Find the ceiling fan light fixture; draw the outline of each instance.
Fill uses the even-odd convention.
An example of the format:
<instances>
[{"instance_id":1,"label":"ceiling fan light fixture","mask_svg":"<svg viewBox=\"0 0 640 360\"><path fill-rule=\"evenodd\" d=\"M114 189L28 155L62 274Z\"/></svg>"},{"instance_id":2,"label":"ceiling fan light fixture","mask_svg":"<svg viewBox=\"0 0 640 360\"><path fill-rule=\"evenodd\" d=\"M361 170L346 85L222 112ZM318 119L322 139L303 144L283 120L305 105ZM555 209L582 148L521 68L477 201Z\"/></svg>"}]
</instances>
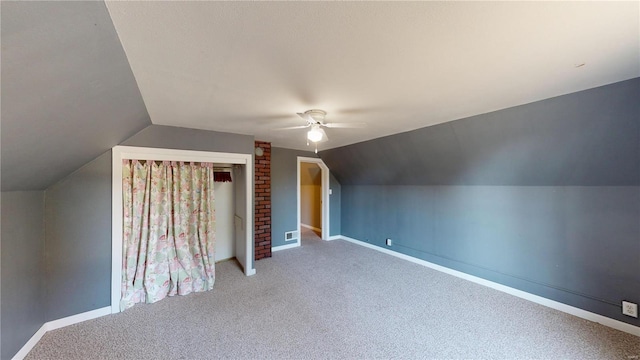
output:
<instances>
[{"instance_id":1,"label":"ceiling fan light fixture","mask_svg":"<svg viewBox=\"0 0 640 360\"><path fill-rule=\"evenodd\" d=\"M324 135L318 125L313 125L311 129L307 133L307 139L313 142L317 142L321 141Z\"/></svg>"}]
</instances>

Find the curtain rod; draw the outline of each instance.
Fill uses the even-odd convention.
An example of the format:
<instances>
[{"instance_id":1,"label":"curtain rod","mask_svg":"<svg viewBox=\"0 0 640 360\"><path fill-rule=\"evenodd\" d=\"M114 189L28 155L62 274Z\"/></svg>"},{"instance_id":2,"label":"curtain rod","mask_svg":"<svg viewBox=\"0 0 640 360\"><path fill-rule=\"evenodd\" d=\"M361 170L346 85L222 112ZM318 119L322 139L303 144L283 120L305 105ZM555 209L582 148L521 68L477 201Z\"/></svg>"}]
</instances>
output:
<instances>
[{"instance_id":1,"label":"curtain rod","mask_svg":"<svg viewBox=\"0 0 640 360\"><path fill-rule=\"evenodd\" d=\"M224 165L222 166L213 166L213 170L216 171L229 171L233 170L233 165ZM149 161L152 161L159 165L163 163L165 161L161 160L148 160L136 159L135 161L139 162L144 164L145 163ZM192 164L190 163L196 164L200 164L203 162L197 161L175 161L176 162L183 162L186 164ZM173 161L169 161L169 162L173 162Z\"/></svg>"}]
</instances>

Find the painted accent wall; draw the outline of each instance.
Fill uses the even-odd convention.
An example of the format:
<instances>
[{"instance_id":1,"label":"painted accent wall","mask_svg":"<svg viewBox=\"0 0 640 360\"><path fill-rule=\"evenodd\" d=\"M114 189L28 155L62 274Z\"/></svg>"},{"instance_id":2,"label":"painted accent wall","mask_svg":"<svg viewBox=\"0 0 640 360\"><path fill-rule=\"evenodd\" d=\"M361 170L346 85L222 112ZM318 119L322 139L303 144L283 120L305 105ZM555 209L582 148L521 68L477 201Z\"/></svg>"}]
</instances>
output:
<instances>
[{"instance_id":1,"label":"painted accent wall","mask_svg":"<svg viewBox=\"0 0 640 360\"><path fill-rule=\"evenodd\" d=\"M319 155L343 185L468 185L515 186L638 186L640 182L640 140L640 77L630 80L489 113L453 121L343 147L322 151Z\"/></svg>"},{"instance_id":2,"label":"painted accent wall","mask_svg":"<svg viewBox=\"0 0 640 360\"><path fill-rule=\"evenodd\" d=\"M342 184L342 234L366 242L638 326L640 321L621 314L621 300L640 303L640 104L640 78L601 87L322 152L322 158ZM393 239L393 246L386 247L385 238Z\"/></svg>"},{"instance_id":3,"label":"painted accent wall","mask_svg":"<svg viewBox=\"0 0 640 360\"><path fill-rule=\"evenodd\" d=\"M186 150L220 152L247 154L253 154L253 136L220 132L159 125L151 125L142 130L118 145Z\"/></svg>"},{"instance_id":4,"label":"painted accent wall","mask_svg":"<svg viewBox=\"0 0 640 360\"><path fill-rule=\"evenodd\" d=\"M0 313L2 319L1 326L2 337L0 358L5 359L11 359L46 321L45 310L43 304L45 282L43 276L45 272L44 251L45 253L44 196L44 191L20 191L16 192L2 192L1 227L2 248L1 259L1 287L2 299Z\"/></svg>"},{"instance_id":5,"label":"painted accent wall","mask_svg":"<svg viewBox=\"0 0 640 360\"><path fill-rule=\"evenodd\" d=\"M332 192L330 195L330 229L329 236L336 236L341 235L341 185L335 177L332 172L330 175L330 188Z\"/></svg>"},{"instance_id":6,"label":"painted accent wall","mask_svg":"<svg viewBox=\"0 0 640 360\"><path fill-rule=\"evenodd\" d=\"M110 306L111 264L111 151L108 151L45 191L46 243L46 271L44 275L46 286L46 300L45 304L47 321L54 320L103 307Z\"/></svg>"},{"instance_id":7,"label":"painted accent wall","mask_svg":"<svg viewBox=\"0 0 640 360\"><path fill-rule=\"evenodd\" d=\"M3 2L0 20L2 77L2 191L29 190L44 190L117 144L151 124L150 118L118 35L104 1L85 1L75 2L61 1Z\"/></svg>"}]
</instances>

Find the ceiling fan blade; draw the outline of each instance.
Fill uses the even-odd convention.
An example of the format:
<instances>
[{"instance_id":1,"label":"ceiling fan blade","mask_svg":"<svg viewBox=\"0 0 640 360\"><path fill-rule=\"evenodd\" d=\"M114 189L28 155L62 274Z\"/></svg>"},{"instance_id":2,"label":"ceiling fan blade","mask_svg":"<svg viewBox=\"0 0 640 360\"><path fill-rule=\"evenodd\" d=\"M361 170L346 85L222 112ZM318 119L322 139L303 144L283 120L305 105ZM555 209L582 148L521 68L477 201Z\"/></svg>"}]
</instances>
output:
<instances>
[{"instance_id":1,"label":"ceiling fan blade","mask_svg":"<svg viewBox=\"0 0 640 360\"><path fill-rule=\"evenodd\" d=\"M356 122L352 123L326 123L323 125L329 128L364 128L366 125L366 123L359 122Z\"/></svg>"},{"instance_id":2,"label":"ceiling fan blade","mask_svg":"<svg viewBox=\"0 0 640 360\"><path fill-rule=\"evenodd\" d=\"M298 116L306 121L311 123L311 122L315 123L315 121L311 116L310 114L304 113L296 113Z\"/></svg>"},{"instance_id":3,"label":"ceiling fan blade","mask_svg":"<svg viewBox=\"0 0 640 360\"><path fill-rule=\"evenodd\" d=\"M286 130L301 129L309 127L311 125L301 125L299 126L295 126L280 128L272 129L275 130Z\"/></svg>"}]
</instances>

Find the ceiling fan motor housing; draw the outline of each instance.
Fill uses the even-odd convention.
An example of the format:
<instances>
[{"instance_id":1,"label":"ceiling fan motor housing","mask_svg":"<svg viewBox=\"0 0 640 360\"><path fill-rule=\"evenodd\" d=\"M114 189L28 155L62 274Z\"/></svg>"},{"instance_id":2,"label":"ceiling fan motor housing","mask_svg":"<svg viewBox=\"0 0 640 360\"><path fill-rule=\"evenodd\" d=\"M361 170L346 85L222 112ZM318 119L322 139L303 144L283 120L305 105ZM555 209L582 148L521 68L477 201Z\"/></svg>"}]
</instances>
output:
<instances>
[{"instance_id":1,"label":"ceiling fan motor housing","mask_svg":"<svg viewBox=\"0 0 640 360\"><path fill-rule=\"evenodd\" d=\"M314 120L317 123L323 123L324 120L327 113L325 111L317 109L314 109L310 110L306 110L304 114L308 115L310 119Z\"/></svg>"}]
</instances>

